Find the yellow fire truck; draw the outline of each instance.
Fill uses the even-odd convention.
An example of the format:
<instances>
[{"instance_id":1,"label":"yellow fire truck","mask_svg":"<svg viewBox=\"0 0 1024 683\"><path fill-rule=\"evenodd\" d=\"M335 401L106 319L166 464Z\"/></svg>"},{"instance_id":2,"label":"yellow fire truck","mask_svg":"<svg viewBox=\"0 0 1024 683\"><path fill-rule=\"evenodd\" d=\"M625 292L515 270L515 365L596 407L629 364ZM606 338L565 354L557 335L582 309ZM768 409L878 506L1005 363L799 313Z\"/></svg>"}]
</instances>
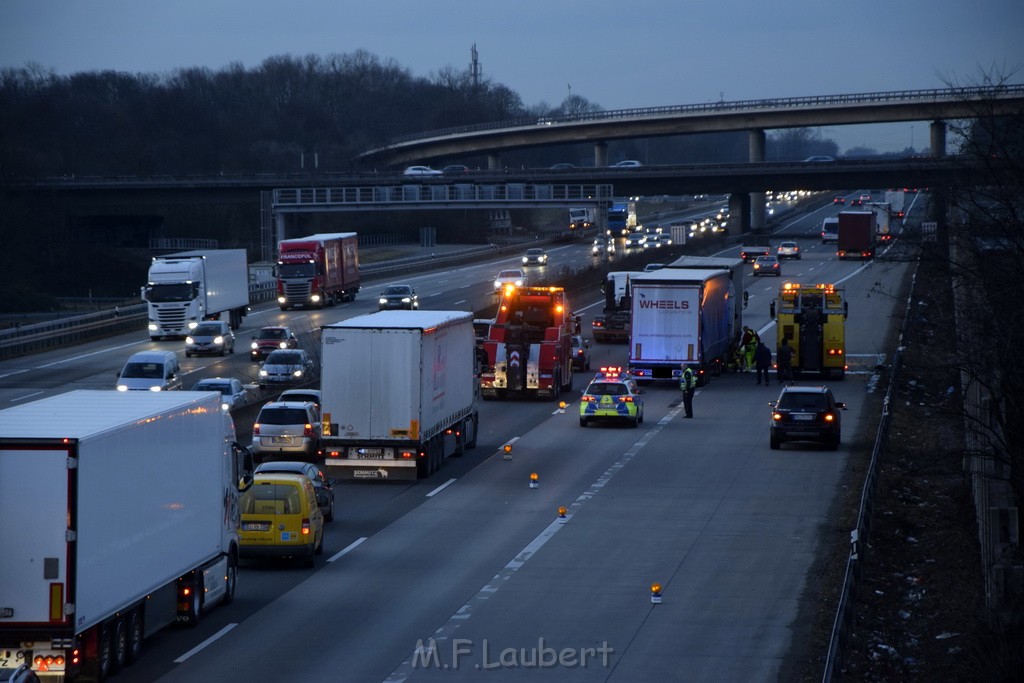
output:
<instances>
[{"instance_id":1,"label":"yellow fire truck","mask_svg":"<svg viewBox=\"0 0 1024 683\"><path fill-rule=\"evenodd\" d=\"M845 289L831 284L803 284L787 282L780 286L778 298L771 303L770 316L776 320L777 334L777 348L785 338L794 350L792 366L795 375L804 372L819 372L824 376L840 379L844 378L846 367L845 340L845 323L848 313L848 305L845 299Z\"/></svg>"}]
</instances>

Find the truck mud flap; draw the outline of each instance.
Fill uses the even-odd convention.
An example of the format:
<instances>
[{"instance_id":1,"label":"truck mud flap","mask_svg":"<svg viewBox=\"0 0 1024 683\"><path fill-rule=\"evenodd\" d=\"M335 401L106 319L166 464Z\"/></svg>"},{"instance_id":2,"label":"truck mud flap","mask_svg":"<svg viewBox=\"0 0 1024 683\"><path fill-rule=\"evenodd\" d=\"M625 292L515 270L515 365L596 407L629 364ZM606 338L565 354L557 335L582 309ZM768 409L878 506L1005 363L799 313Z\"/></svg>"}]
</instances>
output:
<instances>
[{"instance_id":1,"label":"truck mud flap","mask_svg":"<svg viewBox=\"0 0 1024 683\"><path fill-rule=\"evenodd\" d=\"M397 466L381 463L353 466L346 466L342 467L325 465L325 470L328 476L332 476L339 479L350 480L404 481L414 481L418 478L414 460L410 462L412 466Z\"/></svg>"}]
</instances>

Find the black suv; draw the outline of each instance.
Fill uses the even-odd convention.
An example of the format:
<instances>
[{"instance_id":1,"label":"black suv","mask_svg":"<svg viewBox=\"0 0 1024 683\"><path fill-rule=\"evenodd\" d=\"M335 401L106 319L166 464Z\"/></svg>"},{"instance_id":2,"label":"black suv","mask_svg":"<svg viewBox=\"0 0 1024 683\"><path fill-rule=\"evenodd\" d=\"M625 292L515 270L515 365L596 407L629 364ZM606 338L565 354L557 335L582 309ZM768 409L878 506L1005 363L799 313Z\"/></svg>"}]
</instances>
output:
<instances>
[{"instance_id":1,"label":"black suv","mask_svg":"<svg viewBox=\"0 0 1024 683\"><path fill-rule=\"evenodd\" d=\"M810 441L822 443L830 450L837 450L841 440L841 411L846 409L845 403L836 401L830 389L823 386L785 386L777 401L771 402L772 408L770 428L770 449L779 449L782 443L789 441Z\"/></svg>"}]
</instances>

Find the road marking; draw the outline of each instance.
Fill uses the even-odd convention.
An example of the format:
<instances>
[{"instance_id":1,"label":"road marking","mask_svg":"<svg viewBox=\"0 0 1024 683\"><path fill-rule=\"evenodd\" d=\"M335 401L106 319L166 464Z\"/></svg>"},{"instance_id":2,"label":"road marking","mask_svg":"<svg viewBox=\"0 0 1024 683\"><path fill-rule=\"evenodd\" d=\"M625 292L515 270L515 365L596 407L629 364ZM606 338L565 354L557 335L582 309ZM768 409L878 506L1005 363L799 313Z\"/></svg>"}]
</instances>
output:
<instances>
[{"instance_id":1,"label":"road marking","mask_svg":"<svg viewBox=\"0 0 1024 683\"><path fill-rule=\"evenodd\" d=\"M425 495L429 498L439 493L452 484L456 482L456 478L454 477Z\"/></svg>"},{"instance_id":2,"label":"road marking","mask_svg":"<svg viewBox=\"0 0 1024 683\"><path fill-rule=\"evenodd\" d=\"M27 395L10 399L10 402L16 402L24 400L30 397L38 395L44 393L43 391L38 391Z\"/></svg>"},{"instance_id":3,"label":"road marking","mask_svg":"<svg viewBox=\"0 0 1024 683\"><path fill-rule=\"evenodd\" d=\"M62 360L49 363L38 366L34 369L50 367L80 360L89 357L112 351L130 347L145 343L146 342L133 342L125 345L112 347Z\"/></svg>"},{"instance_id":4,"label":"road marking","mask_svg":"<svg viewBox=\"0 0 1024 683\"><path fill-rule=\"evenodd\" d=\"M683 406L679 405L650 429L584 491L570 506L565 519L556 518L529 543L523 548L484 586L450 617L428 640L442 641L452 637L459 627L471 617L474 610L480 608L508 582L516 572L550 540L581 508L607 485L614 475L624 468L657 433L683 411ZM419 653L414 652L386 678L385 682L396 683L404 681L418 669L413 663Z\"/></svg>"},{"instance_id":5,"label":"road marking","mask_svg":"<svg viewBox=\"0 0 1024 683\"><path fill-rule=\"evenodd\" d=\"M455 302L453 305L457 306L466 302L466 300L462 300Z\"/></svg>"},{"instance_id":6,"label":"road marking","mask_svg":"<svg viewBox=\"0 0 1024 683\"><path fill-rule=\"evenodd\" d=\"M237 623L230 623L212 636L201 643L178 658L173 661L177 664L182 663L208 646L226 634L237 626Z\"/></svg>"},{"instance_id":7,"label":"road marking","mask_svg":"<svg viewBox=\"0 0 1024 683\"><path fill-rule=\"evenodd\" d=\"M367 537L361 537L356 540L327 560L330 563L336 561L353 550L367 540Z\"/></svg>"}]
</instances>

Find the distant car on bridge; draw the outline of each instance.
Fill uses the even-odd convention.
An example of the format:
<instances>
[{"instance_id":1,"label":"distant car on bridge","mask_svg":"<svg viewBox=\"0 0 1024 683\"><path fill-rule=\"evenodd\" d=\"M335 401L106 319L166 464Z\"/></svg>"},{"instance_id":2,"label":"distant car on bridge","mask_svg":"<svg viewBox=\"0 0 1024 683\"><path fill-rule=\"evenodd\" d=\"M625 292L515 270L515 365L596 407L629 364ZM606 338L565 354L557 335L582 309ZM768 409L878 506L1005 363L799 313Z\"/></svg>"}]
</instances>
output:
<instances>
[{"instance_id":1,"label":"distant car on bridge","mask_svg":"<svg viewBox=\"0 0 1024 683\"><path fill-rule=\"evenodd\" d=\"M641 167L642 163L636 160L623 160L611 165L612 168L634 168Z\"/></svg>"},{"instance_id":2,"label":"distant car on bridge","mask_svg":"<svg viewBox=\"0 0 1024 683\"><path fill-rule=\"evenodd\" d=\"M443 175L443 171L434 169L427 166L410 166L404 169L403 175L408 176L438 176Z\"/></svg>"},{"instance_id":3,"label":"distant car on bridge","mask_svg":"<svg viewBox=\"0 0 1024 683\"><path fill-rule=\"evenodd\" d=\"M805 159L804 162L815 162L819 163L826 162L833 162L836 160L830 156L820 155L812 156Z\"/></svg>"}]
</instances>

